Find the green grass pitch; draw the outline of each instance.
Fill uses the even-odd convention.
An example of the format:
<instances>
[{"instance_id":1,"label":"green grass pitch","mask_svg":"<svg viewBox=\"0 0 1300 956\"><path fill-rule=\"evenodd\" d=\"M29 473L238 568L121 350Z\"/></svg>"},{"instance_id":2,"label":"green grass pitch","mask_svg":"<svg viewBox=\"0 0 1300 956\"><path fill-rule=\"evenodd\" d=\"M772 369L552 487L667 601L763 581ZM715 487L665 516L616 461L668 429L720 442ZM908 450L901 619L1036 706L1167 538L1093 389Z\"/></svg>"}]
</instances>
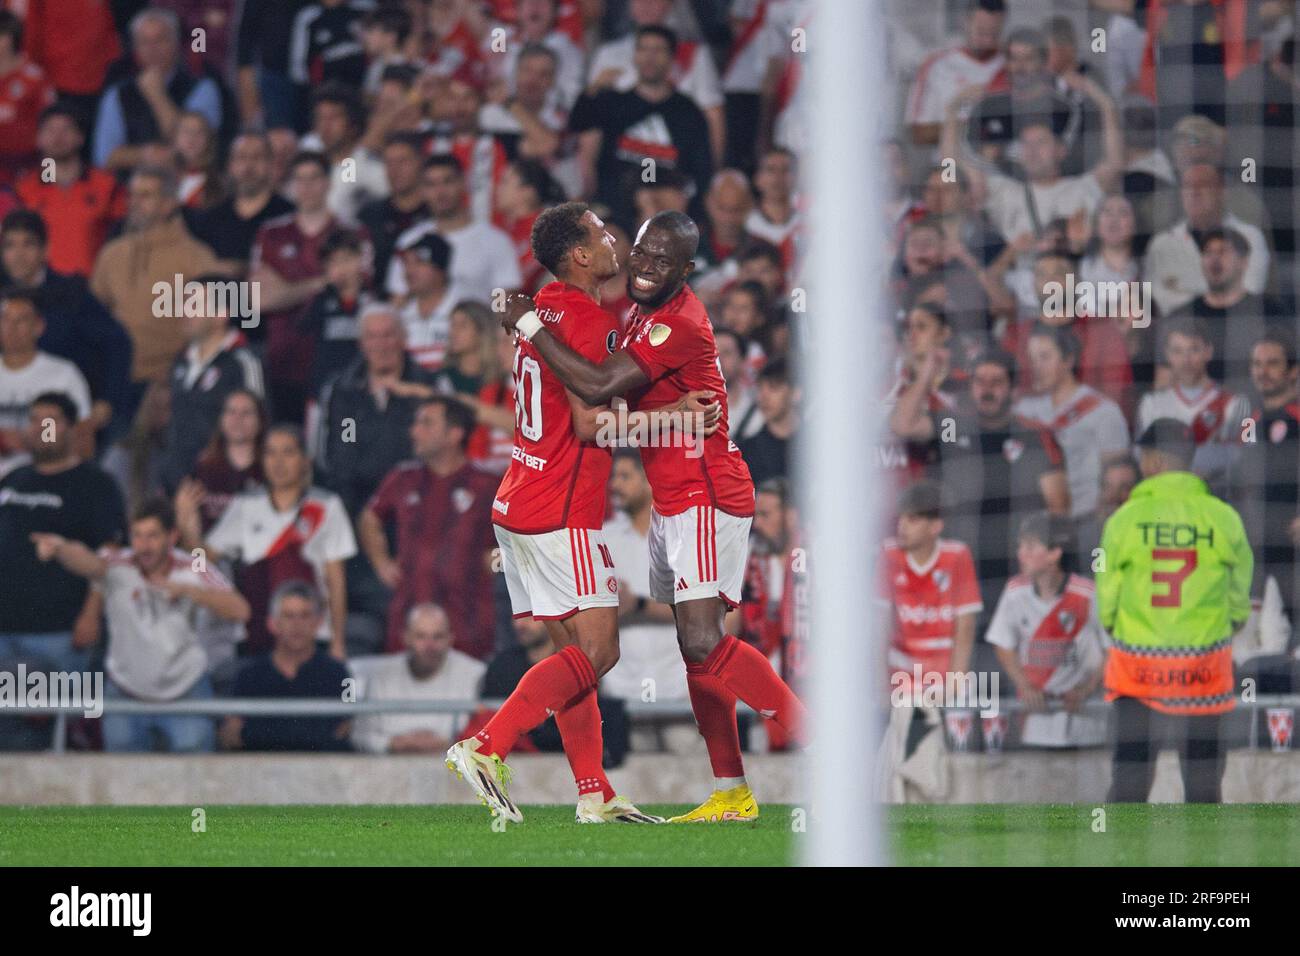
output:
<instances>
[{"instance_id":1,"label":"green grass pitch","mask_svg":"<svg viewBox=\"0 0 1300 956\"><path fill-rule=\"evenodd\" d=\"M652 865L780 865L790 862L802 837L791 824L798 817L789 806L765 805L756 824L673 826L577 826L570 806L524 807L525 823L494 832L485 809L474 806L206 806L206 833L191 832L192 807L0 807L0 865L414 865ZM894 862L911 865L1290 865L1300 858L1300 818L1289 805L1173 806L1106 806L1103 822L1093 806L1049 805L912 806L892 807L888 817ZM685 807L651 806L648 810L666 815Z\"/></svg>"}]
</instances>

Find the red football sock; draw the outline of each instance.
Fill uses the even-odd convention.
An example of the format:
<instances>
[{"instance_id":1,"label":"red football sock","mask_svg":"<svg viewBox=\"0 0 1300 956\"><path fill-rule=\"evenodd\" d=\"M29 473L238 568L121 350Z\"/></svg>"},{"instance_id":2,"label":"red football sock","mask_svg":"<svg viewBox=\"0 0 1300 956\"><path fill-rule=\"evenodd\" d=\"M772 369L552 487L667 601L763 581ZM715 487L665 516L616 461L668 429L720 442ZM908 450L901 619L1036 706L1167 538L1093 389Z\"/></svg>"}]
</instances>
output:
<instances>
[{"instance_id":1,"label":"red football sock","mask_svg":"<svg viewBox=\"0 0 1300 956\"><path fill-rule=\"evenodd\" d=\"M714 776L719 779L742 778L744 774L736 717L736 698L717 677L709 673L705 664L687 661L686 666L688 692L699 731L705 741Z\"/></svg>"},{"instance_id":2,"label":"red football sock","mask_svg":"<svg viewBox=\"0 0 1300 956\"><path fill-rule=\"evenodd\" d=\"M555 713L555 717L562 739L566 756L573 772L579 795L599 792L605 802L612 799L615 793L606 776L602 766L603 750L602 721L595 688L587 688Z\"/></svg>"},{"instance_id":3,"label":"red football sock","mask_svg":"<svg viewBox=\"0 0 1300 956\"><path fill-rule=\"evenodd\" d=\"M802 731L806 721L806 708L772 667L771 663L759 650L731 635L725 635L703 663L706 669L720 680L729 691L757 712L776 721L795 741L802 742Z\"/></svg>"},{"instance_id":4,"label":"red football sock","mask_svg":"<svg viewBox=\"0 0 1300 956\"><path fill-rule=\"evenodd\" d=\"M484 753L494 753L503 759L512 750L519 736L541 724L549 715L558 711L569 701L583 691L595 687L597 676L590 662L577 646L571 645L533 665L522 678L514 691L482 730L476 735L484 744L479 750Z\"/></svg>"}]
</instances>

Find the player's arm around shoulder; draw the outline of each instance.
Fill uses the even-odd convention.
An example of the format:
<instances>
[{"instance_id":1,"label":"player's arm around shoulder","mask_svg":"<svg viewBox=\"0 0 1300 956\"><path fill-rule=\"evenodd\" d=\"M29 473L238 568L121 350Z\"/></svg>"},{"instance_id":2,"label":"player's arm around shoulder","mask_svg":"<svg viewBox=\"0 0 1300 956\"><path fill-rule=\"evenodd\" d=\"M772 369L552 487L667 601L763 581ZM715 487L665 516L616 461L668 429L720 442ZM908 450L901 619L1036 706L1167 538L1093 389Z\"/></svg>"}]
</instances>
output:
<instances>
[{"instance_id":1,"label":"player's arm around shoulder","mask_svg":"<svg viewBox=\"0 0 1300 956\"><path fill-rule=\"evenodd\" d=\"M618 346L618 332L616 318L592 303L579 305L574 312L550 331L553 336L560 339L584 359L598 365L615 352ZM624 401L616 397L601 403L589 403L566 386L565 392L570 406L574 432L579 440L586 442L596 441L602 431L616 424L615 410Z\"/></svg>"},{"instance_id":2,"label":"player's arm around shoulder","mask_svg":"<svg viewBox=\"0 0 1300 956\"><path fill-rule=\"evenodd\" d=\"M537 315L532 298L514 293L507 300L501 324L509 332L516 332L532 344L561 382L580 399L591 406L605 405L615 396L620 395L651 380L624 351L616 351L598 364L585 357L548 330Z\"/></svg>"}]
</instances>

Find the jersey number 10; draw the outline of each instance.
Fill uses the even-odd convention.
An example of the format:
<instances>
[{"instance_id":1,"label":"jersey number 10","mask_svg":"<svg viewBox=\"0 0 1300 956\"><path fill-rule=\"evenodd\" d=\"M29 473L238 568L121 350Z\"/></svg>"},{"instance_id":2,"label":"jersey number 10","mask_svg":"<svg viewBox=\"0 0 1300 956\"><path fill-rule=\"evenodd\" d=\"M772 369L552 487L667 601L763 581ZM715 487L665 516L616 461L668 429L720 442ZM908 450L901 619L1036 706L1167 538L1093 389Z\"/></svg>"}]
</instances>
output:
<instances>
[{"instance_id":1,"label":"jersey number 10","mask_svg":"<svg viewBox=\"0 0 1300 956\"><path fill-rule=\"evenodd\" d=\"M515 372L516 424L521 434L526 440L534 442L540 439L542 434L542 386L539 363L534 358L524 355L521 350L517 350Z\"/></svg>"}]
</instances>

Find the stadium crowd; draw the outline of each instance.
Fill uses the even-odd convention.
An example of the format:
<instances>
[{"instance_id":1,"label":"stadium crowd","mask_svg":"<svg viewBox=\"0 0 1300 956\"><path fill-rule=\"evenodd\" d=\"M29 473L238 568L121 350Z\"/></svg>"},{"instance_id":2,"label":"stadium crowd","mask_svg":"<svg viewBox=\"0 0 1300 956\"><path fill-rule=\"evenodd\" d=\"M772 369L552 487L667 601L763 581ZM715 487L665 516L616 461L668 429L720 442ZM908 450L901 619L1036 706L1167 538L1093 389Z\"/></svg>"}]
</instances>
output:
<instances>
[{"instance_id":1,"label":"stadium crowd","mask_svg":"<svg viewBox=\"0 0 1300 956\"><path fill-rule=\"evenodd\" d=\"M550 278L532 257L528 235L540 210L572 197L592 201L617 239L622 260L641 221L661 209L689 210L705 229L696 285L719 319L734 431L758 475L780 477L797 418L785 357L791 342L787 309L801 221L788 114L799 72L789 37L804 13L801 3L680 4L667 0L438 0L399 2L247 0L243 2L29 5L24 17L0 12L0 142L7 144L0 195L3 288L0 399L0 658L68 671L103 665L110 696L162 702L217 696L338 696L349 674L362 698L504 698L530 663L550 650L544 627L511 619L490 522L492 496L512 453L515 353L492 308L510 290L535 291ZM436 751L463 729L464 717L387 714L352 721L108 716L99 735L108 750L278 748ZM686 698L669 609L650 600L645 562L651 498L638 455L619 455L609 542L624 580L624 663L604 684L611 758L628 746L620 699ZM221 308L185 308L186 281L210 288L231 279L243 284ZM8 747L48 738L48 724L5 719ZM631 307L623 274L608 282L602 304L623 320ZM535 733L537 746L559 749L554 724ZM94 727L77 725L73 746L94 746Z\"/></svg>"},{"instance_id":2,"label":"stadium crowd","mask_svg":"<svg viewBox=\"0 0 1300 956\"><path fill-rule=\"evenodd\" d=\"M806 0L180 0L151 4L68 1L0 15L0 667L22 660L69 671L103 660L111 695L157 702L223 696L336 698L351 675L362 699L502 698L551 644L538 622L511 620L490 523L490 499L512 453L515 354L492 311L505 291L535 291L550 278L529 253L530 228L542 208L576 197L594 204L625 254L641 222L665 208L688 212L702 227L693 285L714 322L731 428L759 488L744 601L727 626L779 659L783 676L797 688L807 654L807 560L790 472L804 414L798 378L803 266L803 36L815 30ZM906 99L876 156L890 187L882 223L891 261L884 295L892 319L889 433L864 484L900 495L896 531L882 546L880 598L891 607L893 669L999 669L1030 707L1054 696L1075 710L1099 687L1101 642L1091 578L1102 525L1139 479L1132 445L1152 420L1180 418L1197 437L1196 472L1243 511L1256 557L1255 615L1237 645L1265 691L1291 689L1300 533L1293 143L1299 97L1291 3L1093 0L1052 16L1049 4L972 0L937 25L959 34L930 48L890 16L892 68ZM600 686L609 753L671 744L674 728L628 722L622 702L686 698L670 608L649 599L646 544L652 499L635 450L616 451L606 535L621 581L621 660ZM358 718L118 717L73 725L74 746L114 750L299 749L435 752L466 730L452 715L383 714ZM248 292L220 309L185 309L180 283L235 280ZM1026 744L1094 743L1081 714L1022 731ZM47 746L49 724L0 719L0 747ZM601 304L624 321L631 306L623 274L609 281ZM536 748L560 749L553 721L530 735Z\"/></svg>"}]
</instances>

